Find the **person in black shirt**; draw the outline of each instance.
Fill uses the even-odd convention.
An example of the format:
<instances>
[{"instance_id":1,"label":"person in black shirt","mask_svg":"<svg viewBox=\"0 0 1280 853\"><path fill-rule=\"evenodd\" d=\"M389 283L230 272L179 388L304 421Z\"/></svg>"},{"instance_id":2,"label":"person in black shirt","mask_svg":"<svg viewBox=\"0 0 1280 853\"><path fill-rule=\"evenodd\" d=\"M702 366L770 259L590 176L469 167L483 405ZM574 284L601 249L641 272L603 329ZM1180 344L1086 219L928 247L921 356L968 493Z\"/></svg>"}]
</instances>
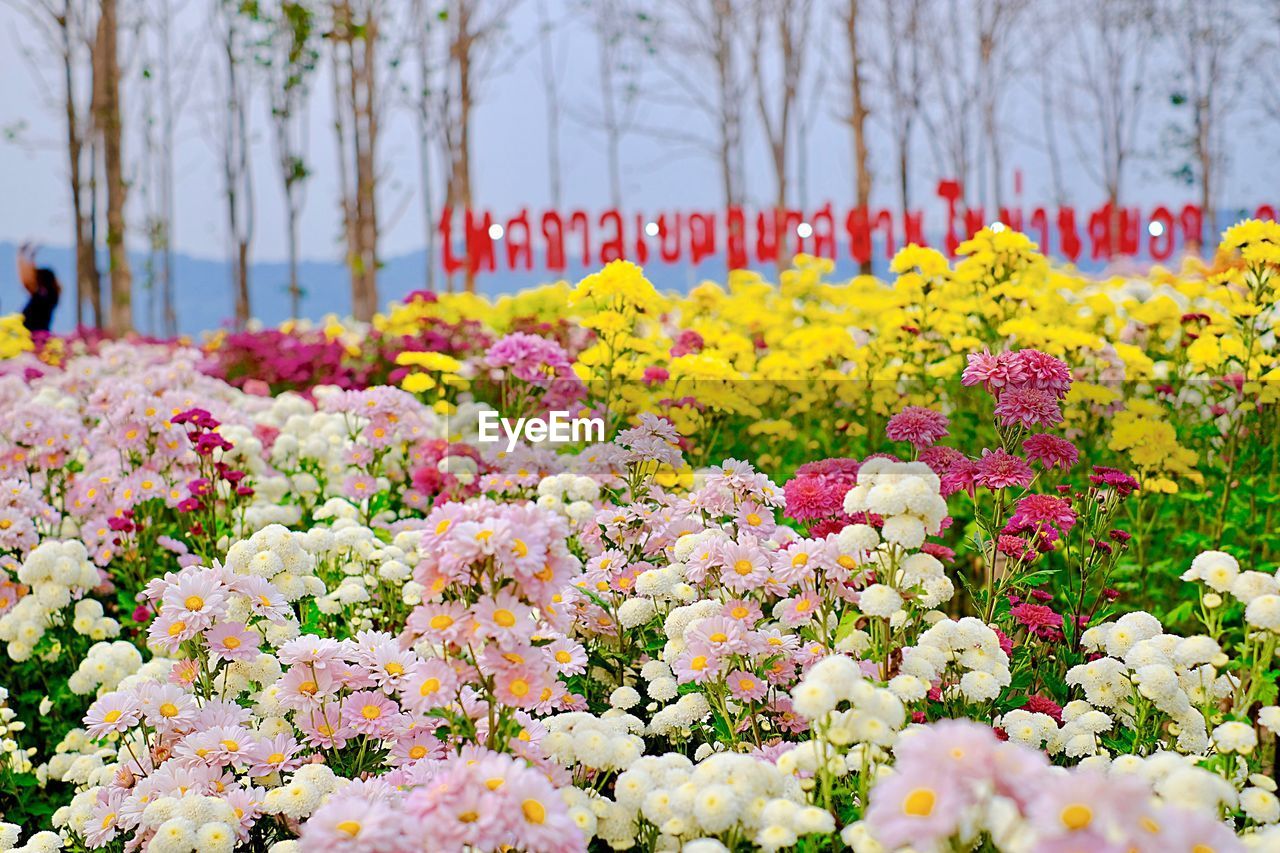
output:
<instances>
[{"instance_id":1,"label":"person in black shirt","mask_svg":"<svg viewBox=\"0 0 1280 853\"><path fill-rule=\"evenodd\" d=\"M51 269L43 267L37 268L35 261L36 247L25 242L18 250L17 263L19 280L30 296L23 310L24 324L30 332L48 332L51 328L54 311L59 301L61 288L56 276Z\"/></svg>"}]
</instances>

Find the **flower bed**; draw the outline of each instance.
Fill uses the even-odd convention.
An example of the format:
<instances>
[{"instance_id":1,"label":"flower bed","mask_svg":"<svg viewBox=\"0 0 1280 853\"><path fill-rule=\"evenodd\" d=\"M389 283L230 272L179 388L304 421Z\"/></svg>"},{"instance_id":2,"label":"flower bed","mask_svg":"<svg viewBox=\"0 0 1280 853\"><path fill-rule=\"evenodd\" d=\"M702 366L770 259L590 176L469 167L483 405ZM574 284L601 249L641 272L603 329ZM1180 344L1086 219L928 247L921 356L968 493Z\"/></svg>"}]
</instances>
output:
<instances>
[{"instance_id":1,"label":"flower bed","mask_svg":"<svg viewBox=\"0 0 1280 853\"><path fill-rule=\"evenodd\" d=\"M1273 517L1279 478L1274 326L1280 227L1245 222L1228 231L1217 262L1135 280L1090 280L1050 266L1021 234L980 232L954 267L934 251L909 246L894 260L895 281L827 282L824 262L801 257L776 287L747 272L680 297L658 294L635 266L617 262L574 286L555 285L500 300L418 294L364 328L333 323L215 337L202 350L172 342L26 339L19 327L0 326L0 688L2 842L31 849L467 851L936 849L1216 851L1280 846L1280 801L1275 794L1280 588ZM565 411L603 421L608 441L505 445L481 441L482 411L514 419Z\"/></svg>"}]
</instances>

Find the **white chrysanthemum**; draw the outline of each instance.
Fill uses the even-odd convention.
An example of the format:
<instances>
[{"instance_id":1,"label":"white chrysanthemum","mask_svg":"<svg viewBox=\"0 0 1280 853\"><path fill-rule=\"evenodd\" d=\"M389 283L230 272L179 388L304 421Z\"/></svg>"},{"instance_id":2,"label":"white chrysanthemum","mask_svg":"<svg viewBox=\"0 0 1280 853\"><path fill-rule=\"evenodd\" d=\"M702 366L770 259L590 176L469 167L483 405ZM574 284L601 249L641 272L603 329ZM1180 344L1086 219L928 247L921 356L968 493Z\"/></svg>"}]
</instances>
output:
<instances>
[{"instance_id":1,"label":"white chrysanthemum","mask_svg":"<svg viewBox=\"0 0 1280 853\"><path fill-rule=\"evenodd\" d=\"M1239 794L1239 804L1241 808L1249 818L1258 823L1269 824L1280 820L1280 801L1274 793L1257 787L1247 787Z\"/></svg>"},{"instance_id":2,"label":"white chrysanthemum","mask_svg":"<svg viewBox=\"0 0 1280 853\"><path fill-rule=\"evenodd\" d=\"M632 687L623 685L617 688L611 693L609 701L611 706L623 710L630 709L639 703L641 698L639 693Z\"/></svg>"},{"instance_id":3,"label":"white chrysanthemum","mask_svg":"<svg viewBox=\"0 0 1280 853\"><path fill-rule=\"evenodd\" d=\"M860 610L867 615L875 617L889 617L902 608L903 604L902 596L896 590L889 586L877 583L867 587L860 593L858 605Z\"/></svg>"},{"instance_id":4,"label":"white chrysanthemum","mask_svg":"<svg viewBox=\"0 0 1280 853\"><path fill-rule=\"evenodd\" d=\"M1235 721L1229 721L1221 724L1212 731L1212 739L1218 751L1223 753L1236 752L1242 754L1249 754L1257 745L1257 736L1252 726L1246 723Z\"/></svg>"},{"instance_id":5,"label":"white chrysanthemum","mask_svg":"<svg viewBox=\"0 0 1280 853\"><path fill-rule=\"evenodd\" d=\"M1280 595L1274 594L1267 594L1256 597L1246 605L1245 619L1250 625L1268 630L1280 632Z\"/></svg>"},{"instance_id":6,"label":"white chrysanthemum","mask_svg":"<svg viewBox=\"0 0 1280 853\"><path fill-rule=\"evenodd\" d=\"M1220 593L1230 590L1240 571L1238 561L1228 553L1212 550L1203 552L1193 559L1190 569L1181 576L1185 580L1202 580L1211 588Z\"/></svg>"}]
</instances>

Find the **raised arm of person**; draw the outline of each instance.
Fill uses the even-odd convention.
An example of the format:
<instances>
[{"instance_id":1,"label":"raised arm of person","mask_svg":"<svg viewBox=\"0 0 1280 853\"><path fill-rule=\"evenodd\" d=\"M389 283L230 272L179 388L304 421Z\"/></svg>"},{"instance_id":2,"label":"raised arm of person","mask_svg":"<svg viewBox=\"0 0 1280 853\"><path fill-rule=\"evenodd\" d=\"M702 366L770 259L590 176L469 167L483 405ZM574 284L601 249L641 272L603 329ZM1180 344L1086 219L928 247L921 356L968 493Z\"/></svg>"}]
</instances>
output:
<instances>
[{"instance_id":1,"label":"raised arm of person","mask_svg":"<svg viewBox=\"0 0 1280 853\"><path fill-rule=\"evenodd\" d=\"M17 255L17 270L19 280L28 293L33 294L37 291L37 269L35 264L34 249L30 244L24 243L19 247Z\"/></svg>"}]
</instances>

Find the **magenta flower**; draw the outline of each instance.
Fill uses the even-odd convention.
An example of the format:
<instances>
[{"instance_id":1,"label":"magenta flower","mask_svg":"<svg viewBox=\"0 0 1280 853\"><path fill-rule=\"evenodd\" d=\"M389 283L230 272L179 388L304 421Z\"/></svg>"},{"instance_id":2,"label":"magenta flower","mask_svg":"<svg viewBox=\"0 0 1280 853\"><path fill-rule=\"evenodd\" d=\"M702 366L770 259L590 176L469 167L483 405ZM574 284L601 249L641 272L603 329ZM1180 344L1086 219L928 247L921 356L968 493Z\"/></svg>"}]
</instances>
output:
<instances>
[{"instance_id":1,"label":"magenta flower","mask_svg":"<svg viewBox=\"0 0 1280 853\"><path fill-rule=\"evenodd\" d=\"M890 440L908 442L918 451L934 444L948 434L949 420L942 413L926 407L916 406L908 406L891 418L886 425L885 434Z\"/></svg>"},{"instance_id":2,"label":"magenta flower","mask_svg":"<svg viewBox=\"0 0 1280 853\"><path fill-rule=\"evenodd\" d=\"M1032 428L1058 425L1063 419L1058 397L1053 392L1043 389L1027 387L1014 387L1003 390L995 407L994 414L1001 425L1006 427L1017 426Z\"/></svg>"},{"instance_id":3,"label":"magenta flower","mask_svg":"<svg viewBox=\"0 0 1280 853\"><path fill-rule=\"evenodd\" d=\"M1022 448L1029 460L1048 470L1058 467L1065 471L1074 466L1079 461L1079 452L1073 443L1060 437L1047 434L1038 434L1029 437L1023 441Z\"/></svg>"},{"instance_id":4,"label":"magenta flower","mask_svg":"<svg viewBox=\"0 0 1280 853\"><path fill-rule=\"evenodd\" d=\"M1009 526L1019 531L1030 528L1038 530L1046 526L1052 526L1062 533L1069 531L1076 523L1076 513L1067 499L1041 494L1030 494L1018 500L1014 512L1009 521Z\"/></svg>"},{"instance_id":5,"label":"magenta flower","mask_svg":"<svg viewBox=\"0 0 1280 853\"><path fill-rule=\"evenodd\" d=\"M1010 454L1002 449L996 451L984 450L983 454L976 462L974 474L974 484L994 490L1013 487L1024 488L1029 485L1034 478L1034 473L1028 464L1020 457Z\"/></svg>"},{"instance_id":6,"label":"magenta flower","mask_svg":"<svg viewBox=\"0 0 1280 853\"><path fill-rule=\"evenodd\" d=\"M981 384L990 393L997 395L1006 387L1022 385L1026 378L1024 368L1008 351L995 355L985 350L981 353L970 353L967 358L968 363L962 374L962 384L966 386Z\"/></svg>"},{"instance_id":7,"label":"magenta flower","mask_svg":"<svg viewBox=\"0 0 1280 853\"><path fill-rule=\"evenodd\" d=\"M1019 383L1024 387L1046 390L1058 397L1065 396L1073 382L1070 370L1066 363L1044 352L1032 349L1025 349L1012 353L1012 359L1021 377Z\"/></svg>"}]
</instances>

